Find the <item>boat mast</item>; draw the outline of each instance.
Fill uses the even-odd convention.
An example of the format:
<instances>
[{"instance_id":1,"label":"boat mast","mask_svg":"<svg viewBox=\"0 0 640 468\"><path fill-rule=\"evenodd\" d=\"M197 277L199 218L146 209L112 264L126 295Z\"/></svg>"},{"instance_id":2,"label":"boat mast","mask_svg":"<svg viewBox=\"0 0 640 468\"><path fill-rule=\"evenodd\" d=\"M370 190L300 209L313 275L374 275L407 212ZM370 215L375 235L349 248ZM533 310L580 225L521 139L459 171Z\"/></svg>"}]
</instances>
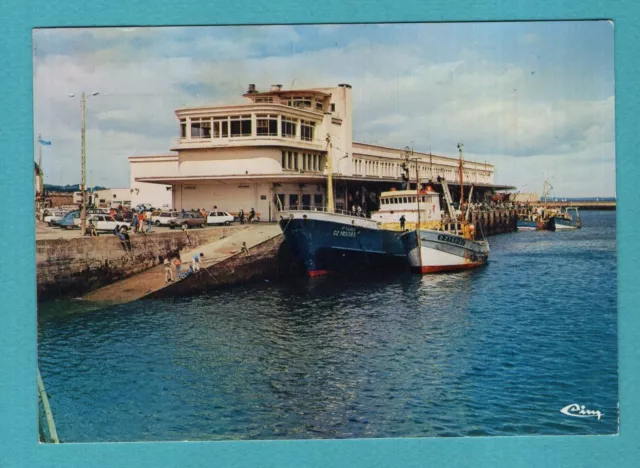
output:
<instances>
[{"instance_id":1,"label":"boat mast","mask_svg":"<svg viewBox=\"0 0 640 468\"><path fill-rule=\"evenodd\" d=\"M417 243L418 252L418 256L420 263L420 268L422 271L422 261L421 240L421 236L420 232L421 224L420 199L420 185L419 170L418 159L413 157L414 153L413 148L405 147L406 160L408 164L411 161L415 162L416 168L416 189L417 211L417 222L415 232ZM411 157L408 155L410 150Z\"/></svg>"},{"instance_id":2,"label":"boat mast","mask_svg":"<svg viewBox=\"0 0 640 468\"><path fill-rule=\"evenodd\" d=\"M462 206L464 202L464 194L463 171L463 144L459 142L457 146L459 150L459 178L461 190L460 199L460 215L463 216L463 210Z\"/></svg>"},{"instance_id":3,"label":"boat mast","mask_svg":"<svg viewBox=\"0 0 640 468\"><path fill-rule=\"evenodd\" d=\"M332 149L331 138L330 134L327 134L326 139L327 163L326 161L328 174L327 175L327 212L332 213L334 212L333 187L332 172Z\"/></svg>"},{"instance_id":4,"label":"boat mast","mask_svg":"<svg viewBox=\"0 0 640 468\"><path fill-rule=\"evenodd\" d=\"M413 148L405 147L405 158L408 165L411 162L415 162L416 166L416 184L417 206L418 218L417 225L417 229L419 229L421 224L420 199L420 186L419 171L419 167L417 163L417 158L413 158L414 154Z\"/></svg>"}]
</instances>

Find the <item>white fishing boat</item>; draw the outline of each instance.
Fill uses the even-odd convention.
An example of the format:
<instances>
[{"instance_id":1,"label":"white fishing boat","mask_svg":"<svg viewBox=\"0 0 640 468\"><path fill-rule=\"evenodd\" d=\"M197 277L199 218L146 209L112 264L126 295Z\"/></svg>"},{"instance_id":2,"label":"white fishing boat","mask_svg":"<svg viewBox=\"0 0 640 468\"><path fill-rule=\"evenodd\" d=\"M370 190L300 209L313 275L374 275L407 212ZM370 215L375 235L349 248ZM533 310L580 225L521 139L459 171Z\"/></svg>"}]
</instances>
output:
<instances>
[{"instance_id":1,"label":"white fishing boat","mask_svg":"<svg viewBox=\"0 0 640 468\"><path fill-rule=\"evenodd\" d=\"M490 251L489 244L481 233L478 240L475 226L467 221L468 213L462 211L464 205L462 147L461 143L458 147L460 152L459 176L461 188L460 209L454 209L446 180L441 180L447 206L447 213L443 214L439 220L434 219L426 212L431 227L423 228L422 218L425 214L421 209L422 191L416 199L417 228L406 232L401 238L412 270L424 274L440 272L455 271L483 266L487 261ZM439 196L430 195L427 204L427 210L438 213L440 212ZM470 199L473 191L471 187Z\"/></svg>"},{"instance_id":2,"label":"white fishing boat","mask_svg":"<svg viewBox=\"0 0 640 468\"><path fill-rule=\"evenodd\" d=\"M580 229L582 226L582 222L577 207L566 207L554 215L555 227L556 230L569 230Z\"/></svg>"}]
</instances>

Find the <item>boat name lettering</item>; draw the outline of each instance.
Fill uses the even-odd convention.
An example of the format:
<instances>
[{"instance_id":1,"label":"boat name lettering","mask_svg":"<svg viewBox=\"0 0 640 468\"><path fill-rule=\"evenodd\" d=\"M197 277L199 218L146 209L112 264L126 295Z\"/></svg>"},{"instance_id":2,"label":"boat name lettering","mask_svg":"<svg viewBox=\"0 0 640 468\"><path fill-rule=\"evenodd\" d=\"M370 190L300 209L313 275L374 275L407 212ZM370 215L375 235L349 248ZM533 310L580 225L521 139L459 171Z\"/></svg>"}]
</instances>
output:
<instances>
[{"instance_id":1,"label":"boat name lettering","mask_svg":"<svg viewBox=\"0 0 640 468\"><path fill-rule=\"evenodd\" d=\"M466 244L466 241L457 237L446 235L438 235L438 240L447 242L463 246Z\"/></svg>"},{"instance_id":2,"label":"boat name lettering","mask_svg":"<svg viewBox=\"0 0 640 468\"><path fill-rule=\"evenodd\" d=\"M352 227L342 227L341 229L337 229L333 231L333 236L342 237L356 237L357 233L356 229Z\"/></svg>"}]
</instances>

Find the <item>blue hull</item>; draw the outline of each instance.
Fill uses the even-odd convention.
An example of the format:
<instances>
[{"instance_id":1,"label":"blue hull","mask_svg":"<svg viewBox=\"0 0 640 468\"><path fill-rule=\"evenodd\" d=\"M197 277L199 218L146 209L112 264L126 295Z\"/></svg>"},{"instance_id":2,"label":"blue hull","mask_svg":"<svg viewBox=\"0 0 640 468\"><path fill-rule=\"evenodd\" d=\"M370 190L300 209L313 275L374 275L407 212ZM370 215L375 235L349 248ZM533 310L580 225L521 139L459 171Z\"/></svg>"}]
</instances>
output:
<instances>
[{"instance_id":1,"label":"blue hull","mask_svg":"<svg viewBox=\"0 0 640 468\"><path fill-rule=\"evenodd\" d=\"M352 271L369 271L380 268L387 271L395 271L408 269L405 250L399 236L403 233L398 232L352 226L343 223L314 219L284 219L279 222L285 238L297 260L302 263L310 276L317 276L329 273Z\"/></svg>"},{"instance_id":2,"label":"blue hull","mask_svg":"<svg viewBox=\"0 0 640 468\"><path fill-rule=\"evenodd\" d=\"M537 230L538 228L537 221L523 220L518 219L517 222L517 228L520 230Z\"/></svg>"}]
</instances>

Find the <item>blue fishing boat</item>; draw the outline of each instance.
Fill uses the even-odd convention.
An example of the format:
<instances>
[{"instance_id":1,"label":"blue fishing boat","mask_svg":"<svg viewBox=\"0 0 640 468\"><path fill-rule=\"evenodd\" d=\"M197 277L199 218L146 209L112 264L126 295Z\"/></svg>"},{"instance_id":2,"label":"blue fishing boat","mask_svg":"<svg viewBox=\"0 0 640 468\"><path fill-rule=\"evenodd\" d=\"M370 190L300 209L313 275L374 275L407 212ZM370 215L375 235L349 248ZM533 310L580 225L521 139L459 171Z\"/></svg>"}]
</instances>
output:
<instances>
[{"instance_id":1,"label":"blue fishing boat","mask_svg":"<svg viewBox=\"0 0 640 468\"><path fill-rule=\"evenodd\" d=\"M517 223L517 229L520 231L532 231L538 229L538 224L537 220L534 215L530 214L525 216L518 216Z\"/></svg>"},{"instance_id":2,"label":"blue fishing boat","mask_svg":"<svg viewBox=\"0 0 640 468\"><path fill-rule=\"evenodd\" d=\"M382 266L386 272L407 268L406 255L403 244L400 240L400 230L399 215L395 215L396 231L384 225L382 218L370 219L358 213L334 209L333 190L331 146L329 137L327 143L327 165L328 169L327 186L327 206L322 209L307 207L291 210L284 210L279 213L279 225L288 244L297 260L303 265L309 276L314 277L347 270L372 270Z\"/></svg>"},{"instance_id":3,"label":"blue fishing boat","mask_svg":"<svg viewBox=\"0 0 640 468\"><path fill-rule=\"evenodd\" d=\"M294 255L303 265L309 276L314 277L347 270L358 270L382 267L386 270L401 270L407 268L405 249L399 237L402 232L383 229L377 221L341 211L332 211L288 210L280 213L279 224L284 236Z\"/></svg>"}]
</instances>

